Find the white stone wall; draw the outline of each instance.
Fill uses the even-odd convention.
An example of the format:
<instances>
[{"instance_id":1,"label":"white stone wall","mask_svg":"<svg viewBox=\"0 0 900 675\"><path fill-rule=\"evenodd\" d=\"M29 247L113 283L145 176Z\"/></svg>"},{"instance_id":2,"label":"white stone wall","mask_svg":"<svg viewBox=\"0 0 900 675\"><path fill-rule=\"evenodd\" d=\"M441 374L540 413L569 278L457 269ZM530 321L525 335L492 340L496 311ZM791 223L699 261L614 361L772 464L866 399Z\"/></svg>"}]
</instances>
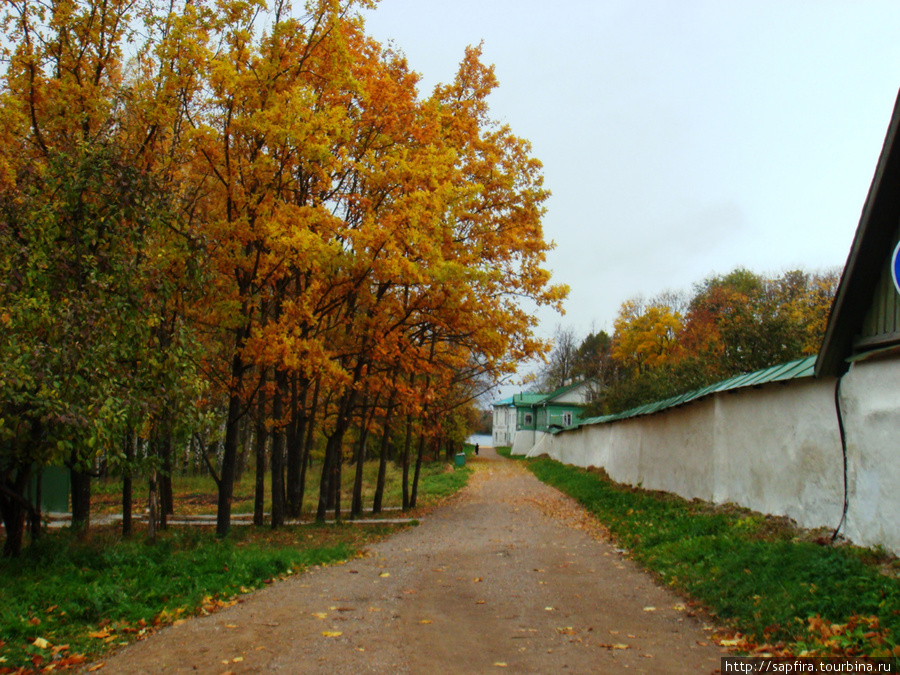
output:
<instances>
[{"instance_id":1,"label":"white stone wall","mask_svg":"<svg viewBox=\"0 0 900 675\"><path fill-rule=\"evenodd\" d=\"M848 452L848 509L844 533L854 541L869 546L880 546L900 555L900 359L874 361L854 365L841 383L841 399Z\"/></svg>"},{"instance_id":2,"label":"white stone wall","mask_svg":"<svg viewBox=\"0 0 900 675\"><path fill-rule=\"evenodd\" d=\"M515 434L512 446L510 451L512 455L525 455L535 448L544 437L550 435L540 431L532 430L517 430Z\"/></svg>"},{"instance_id":3,"label":"white stone wall","mask_svg":"<svg viewBox=\"0 0 900 675\"><path fill-rule=\"evenodd\" d=\"M844 463L834 398L836 381L807 378L713 395L697 402L660 413L548 435L529 455L546 454L571 465L603 467L613 480L650 489L670 491L685 497L741 505L764 513L788 516L805 528L836 528L841 519L844 499ZM841 383L841 401L848 446L848 515L841 532L857 544L882 547L900 554L900 360L855 364Z\"/></svg>"}]
</instances>

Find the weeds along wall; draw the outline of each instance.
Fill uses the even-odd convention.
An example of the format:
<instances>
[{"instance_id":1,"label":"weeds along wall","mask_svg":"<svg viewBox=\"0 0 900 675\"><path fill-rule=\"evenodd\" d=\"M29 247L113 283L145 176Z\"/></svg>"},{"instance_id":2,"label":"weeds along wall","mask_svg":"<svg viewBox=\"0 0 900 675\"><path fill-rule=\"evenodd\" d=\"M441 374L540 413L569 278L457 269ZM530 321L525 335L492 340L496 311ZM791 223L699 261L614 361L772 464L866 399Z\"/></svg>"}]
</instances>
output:
<instances>
[{"instance_id":1,"label":"weeds along wall","mask_svg":"<svg viewBox=\"0 0 900 675\"><path fill-rule=\"evenodd\" d=\"M734 503L763 513L789 517L805 528L837 528L841 523L841 533L859 545L882 546L900 555L900 412L900 361L855 364L840 383L840 400L847 442L847 517L842 524L845 497L844 460L835 401L836 379L805 378L719 393L684 406L653 414L602 424L589 425L541 438L529 456L546 454L562 462L583 467L602 467L614 481L718 503Z\"/></svg>"}]
</instances>

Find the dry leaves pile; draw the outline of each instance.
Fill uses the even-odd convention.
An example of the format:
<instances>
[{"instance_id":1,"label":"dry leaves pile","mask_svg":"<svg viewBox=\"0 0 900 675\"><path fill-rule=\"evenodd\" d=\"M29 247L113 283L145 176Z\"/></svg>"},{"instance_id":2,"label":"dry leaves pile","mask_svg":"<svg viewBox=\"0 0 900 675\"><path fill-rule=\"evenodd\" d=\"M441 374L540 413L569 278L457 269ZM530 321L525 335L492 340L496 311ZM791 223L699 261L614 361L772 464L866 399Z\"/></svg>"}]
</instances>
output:
<instances>
[{"instance_id":1,"label":"dry leaves pile","mask_svg":"<svg viewBox=\"0 0 900 675\"><path fill-rule=\"evenodd\" d=\"M571 528L583 531L596 540L608 543L611 539L609 532L603 525L572 498L555 491L548 491L539 498L526 498L525 501L533 505L545 515Z\"/></svg>"},{"instance_id":2,"label":"dry leaves pile","mask_svg":"<svg viewBox=\"0 0 900 675\"><path fill-rule=\"evenodd\" d=\"M780 642L774 644L757 642L751 638L736 632L714 635L713 639L722 646L736 652L762 657L856 657L867 656L875 658L900 657L900 646L894 643L888 631L880 626L879 619L873 616L852 616L847 623L841 624L830 623L819 616L809 617L807 624L808 639L791 644Z\"/></svg>"}]
</instances>

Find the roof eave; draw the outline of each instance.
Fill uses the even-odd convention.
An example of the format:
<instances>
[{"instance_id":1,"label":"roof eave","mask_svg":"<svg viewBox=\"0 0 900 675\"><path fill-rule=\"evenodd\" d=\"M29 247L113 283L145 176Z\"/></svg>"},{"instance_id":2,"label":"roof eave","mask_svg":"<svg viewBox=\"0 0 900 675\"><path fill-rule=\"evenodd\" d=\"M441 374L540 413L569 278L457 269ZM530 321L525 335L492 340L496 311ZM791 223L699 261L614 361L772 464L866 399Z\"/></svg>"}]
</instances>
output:
<instances>
[{"instance_id":1,"label":"roof eave","mask_svg":"<svg viewBox=\"0 0 900 675\"><path fill-rule=\"evenodd\" d=\"M841 279L830 313L823 342L815 368L815 377L840 376L850 368L847 359L851 354L854 336L859 332L881 271L880 265L871 263L881 255L886 254L900 218L900 200L890 193L890 187L900 185L900 149L897 144L900 131L900 95L898 95L879 159Z\"/></svg>"}]
</instances>

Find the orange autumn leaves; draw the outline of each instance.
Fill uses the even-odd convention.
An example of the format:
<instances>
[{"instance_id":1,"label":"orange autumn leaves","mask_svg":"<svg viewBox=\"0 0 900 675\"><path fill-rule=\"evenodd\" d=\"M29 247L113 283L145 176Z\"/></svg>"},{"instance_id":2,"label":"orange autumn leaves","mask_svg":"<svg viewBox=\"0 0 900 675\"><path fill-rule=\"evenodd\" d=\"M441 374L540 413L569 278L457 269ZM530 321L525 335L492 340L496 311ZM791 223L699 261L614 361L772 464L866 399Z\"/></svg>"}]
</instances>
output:
<instances>
[{"instance_id":1,"label":"orange autumn leaves","mask_svg":"<svg viewBox=\"0 0 900 675\"><path fill-rule=\"evenodd\" d=\"M607 386L601 412L615 412L708 385L735 375L755 371L818 353L837 282L836 272L811 273L792 271L770 278L739 268L728 274L711 277L695 285L692 294L667 293L650 301L631 299L623 303L615 323L614 335L604 346L612 367L594 375Z\"/></svg>"},{"instance_id":2,"label":"orange autumn leaves","mask_svg":"<svg viewBox=\"0 0 900 675\"><path fill-rule=\"evenodd\" d=\"M403 55L367 37L359 11L373 2L313 0L296 7L284 2L105 2L81 0L40 5L12 0L6 6L6 64L0 101L0 201L17 209L24 203L52 205L56 195L23 193L22 182L58 161L63 177L74 155L102 146L147 186L148 196L126 201L104 226L134 236L115 244L115 261L138 261L96 292L128 297L127 311L107 300L97 314L141 330L104 329L89 368L117 381L113 388L88 380L78 399L109 401L106 442L132 428L147 438L224 430L221 461L219 533L227 532L239 428L256 395L269 397L269 428L281 434L288 402L337 446L362 400L393 401L398 413L417 418L418 429L438 429L443 416L473 398L475 383L510 372L518 361L547 350L535 334L534 304L559 308L567 289L551 284L541 223L547 192L529 144L489 118L488 96L498 83L476 47L465 50L456 78L424 96ZM4 363L33 352L33 333L20 318L33 304L24 285L17 297L0 297L0 316L11 316L18 351L0 355ZM72 184L73 204L100 204L104 191ZM41 268L37 250L4 261L4 269ZM40 417L41 400L15 410L21 419ZM104 243L87 236L89 268ZM90 461L94 450L76 442L76 459ZM88 216L73 227L79 237L94 224ZM63 272L47 281L62 289ZM31 247L54 245L38 237ZM134 228L137 212L147 225Z\"/></svg>"}]
</instances>

